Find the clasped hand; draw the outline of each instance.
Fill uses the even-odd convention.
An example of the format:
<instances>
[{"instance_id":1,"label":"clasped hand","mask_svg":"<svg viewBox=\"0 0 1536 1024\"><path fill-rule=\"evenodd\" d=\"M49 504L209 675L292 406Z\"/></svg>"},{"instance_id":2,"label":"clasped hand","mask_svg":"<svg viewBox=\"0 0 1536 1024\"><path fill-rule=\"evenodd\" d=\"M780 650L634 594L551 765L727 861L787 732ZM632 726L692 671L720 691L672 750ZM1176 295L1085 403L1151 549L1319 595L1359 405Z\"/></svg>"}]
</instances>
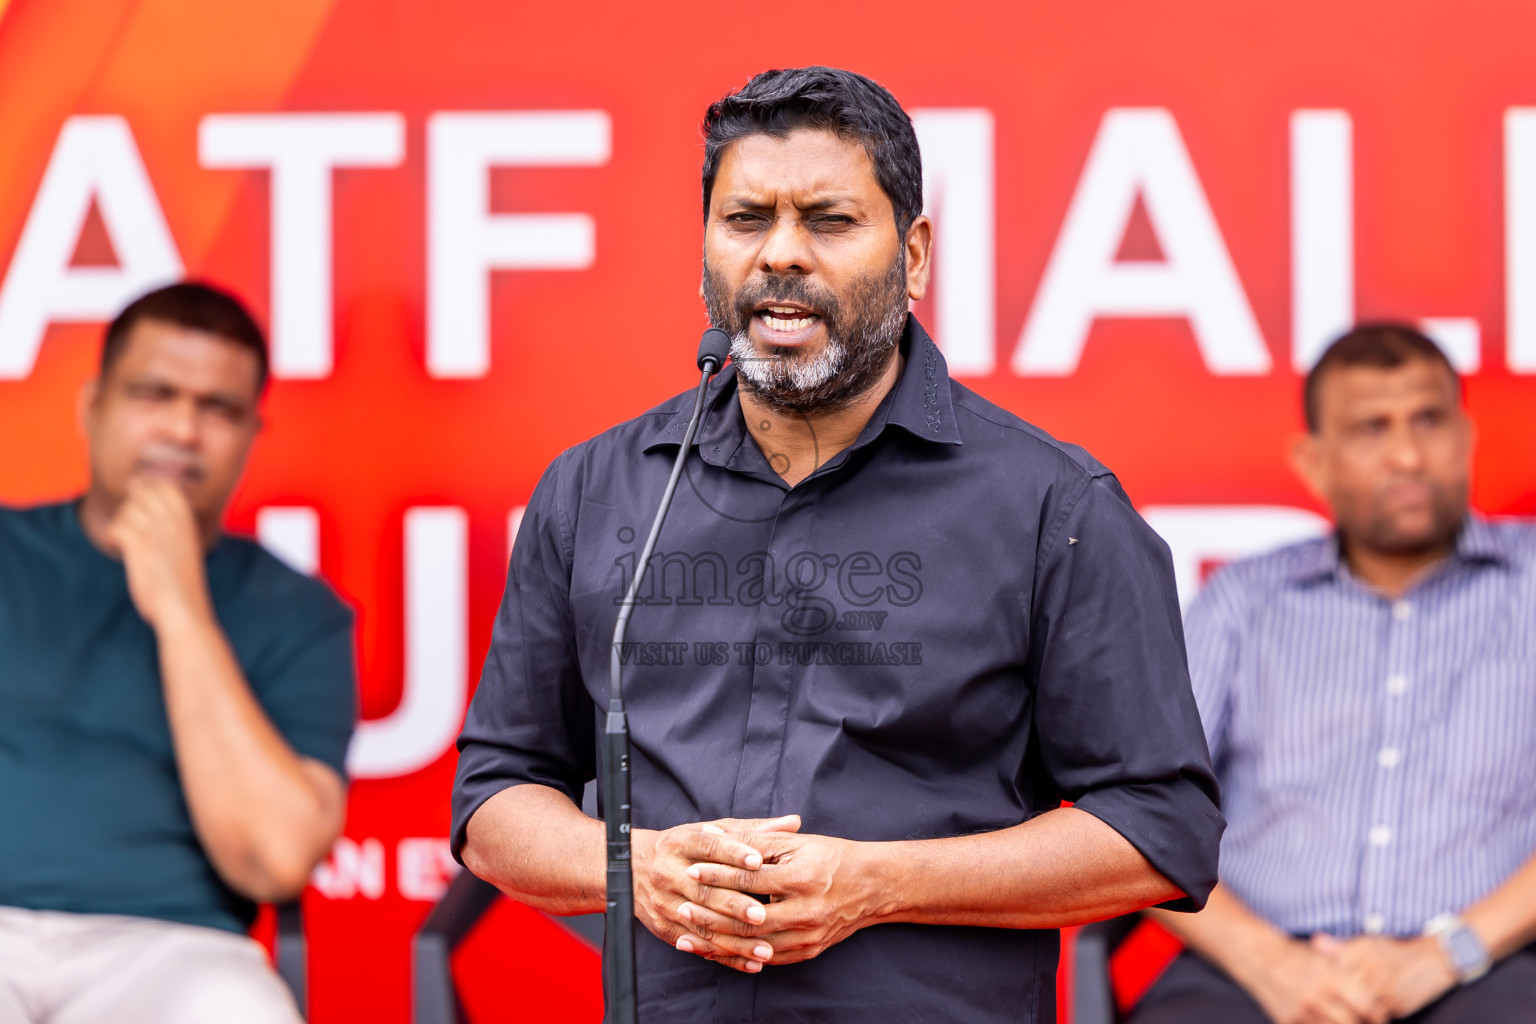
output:
<instances>
[{"instance_id":1,"label":"clasped hand","mask_svg":"<svg viewBox=\"0 0 1536 1024\"><path fill-rule=\"evenodd\" d=\"M811 959L872 920L875 894L869 882L864 844L826 836L801 834L798 814L772 819L726 819L678 826L661 832L636 831L634 842L636 915L649 930L668 944L746 973L760 972L765 964L786 964Z\"/></svg>"},{"instance_id":2,"label":"clasped hand","mask_svg":"<svg viewBox=\"0 0 1536 1024\"><path fill-rule=\"evenodd\" d=\"M1456 983L1433 938L1395 939L1382 936L1362 936L1345 941L1320 933L1307 942L1291 941L1253 993L1271 1018L1281 1024L1378 1024L1408 1016L1439 998Z\"/></svg>"}]
</instances>

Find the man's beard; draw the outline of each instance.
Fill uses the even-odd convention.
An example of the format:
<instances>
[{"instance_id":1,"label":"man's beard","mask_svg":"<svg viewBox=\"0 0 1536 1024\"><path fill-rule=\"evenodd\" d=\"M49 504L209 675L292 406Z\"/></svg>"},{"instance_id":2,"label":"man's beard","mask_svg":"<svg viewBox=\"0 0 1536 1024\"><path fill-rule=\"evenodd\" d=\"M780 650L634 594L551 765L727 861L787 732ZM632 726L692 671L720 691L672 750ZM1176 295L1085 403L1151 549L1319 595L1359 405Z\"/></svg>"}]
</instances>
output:
<instances>
[{"instance_id":1,"label":"man's beard","mask_svg":"<svg viewBox=\"0 0 1536 1024\"><path fill-rule=\"evenodd\" d=\"M1451 547L1465 519L1468 502L1468 489L1464 483L1459 486L1432 486L1430 522L1424 529L1412 532L1401 529L1393 517L1373 500L1368 502L1360 514L1349 515L1345 523L1346 508L1339 509L1344 534L1360 545L1380 554L1396 556L1414 556L1427 554Z\"/></svg>"},{"instance_id":2,"label":"man's beard","mask_svg":"<svg viewBox=\"0 0 1536 1024\"><path fill-rule=\"evenodd\" d=\"M706 308L711 322L732 336L732 356L742 390L775 407L794 412L829 411L844 407L873 388L890 363L905 327L907 315L906 269L903 251L882 275L860 278L843 298L809 283L801 276L766 275L749 280L733 297L712 274L706 260L703 277ZM765 354L757 353L746 331L756 309L765 302L800 305L818 314L823 320L828 340L820 353L812 357L793 347L768 346Z\"/></svg>"}]
</instances>

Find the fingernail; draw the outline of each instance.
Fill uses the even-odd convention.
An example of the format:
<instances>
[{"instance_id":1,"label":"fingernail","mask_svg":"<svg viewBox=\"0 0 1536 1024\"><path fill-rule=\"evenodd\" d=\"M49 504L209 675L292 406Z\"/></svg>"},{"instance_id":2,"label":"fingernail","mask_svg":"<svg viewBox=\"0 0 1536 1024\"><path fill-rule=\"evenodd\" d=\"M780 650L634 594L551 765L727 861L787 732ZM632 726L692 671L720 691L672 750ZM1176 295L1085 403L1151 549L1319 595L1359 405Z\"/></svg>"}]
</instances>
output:
<instances>
[{"instance_id":1,"label":"fingernail","mask_svg":"<svg viewBox=\"0 0 1536 1024\"><path fill-rule=\"evenodd\" d=\"M751 973L757 973L762 970L763 964L755 960L746 962L746 970Z\"/></svg>"},{"instance_id":2,"label":"fingernail","mask_svg":"<svg viewBox=\"0 0 1536 1024\"><path fill-rule=\"evenodd\" d=\"M702 831L718 834L725 834L725 830L715 825L706 823L702 825Z\"/></svg>"},{"instance_id":3,"label":"fingernail","mask_svg":"<svg viewBox=\"0 0 1536 1024\"><path fill-rule=\"evenodd\" d=\"M692 918L692 909L690 904L684 903L680 908L680 916L691 922Z\"/></svg>"},{"instance_id":4,"label":"fingernail","mask_svg":"<svg viewBox=\"0 0 1536 1024\"><path fill-rule=\"evenodd\" d=\"M676 947L677 949L684 952L693 952L694 948L691 942L685 937L681 937L677 940Z\"/></svg>"},{"instance_id":5,"label":"fingernail","mask_svg":"<svg viewBox=\"0 0 1536 1024\"><path fill-rule=\"evenodd\" d=\"M761 960L765 961L771 958L773 954L772 948L766 944L758 944L753 951L754 956Z\"/></svg>"},{"instance_id":6,"label":"fingernail","mask_svg":"<svg viewBox=\"0 0 1536 1024\"><path fill-rule=\"evenodd\" d=\"M760 868L762 861L762 856L754 851L746 856L745 861L745 866L749 869L755 869Z\"/></svg>"},{"instance_id":7,"label":"fingernail","mask_svg":"<svg viewBox=\"0 0 1536 1024\"><path fill-rule=\"evenodd\" d=\"M750 921L755 924L760 924L766 919L766 911L759 905L755 905L748 908L747 912L747 916Z\"/></svg>"},{"instance_id":8,"label":"fingernail","mask_svg":"<svg viewBox=\"0 0 1536 1024\"><path fill-rule=\"evenodd\" d=\"M697 865L692 865L686 869L686 873L694 880L699 880L702 873L700 867Z\"/></svg>"}]
</instances>

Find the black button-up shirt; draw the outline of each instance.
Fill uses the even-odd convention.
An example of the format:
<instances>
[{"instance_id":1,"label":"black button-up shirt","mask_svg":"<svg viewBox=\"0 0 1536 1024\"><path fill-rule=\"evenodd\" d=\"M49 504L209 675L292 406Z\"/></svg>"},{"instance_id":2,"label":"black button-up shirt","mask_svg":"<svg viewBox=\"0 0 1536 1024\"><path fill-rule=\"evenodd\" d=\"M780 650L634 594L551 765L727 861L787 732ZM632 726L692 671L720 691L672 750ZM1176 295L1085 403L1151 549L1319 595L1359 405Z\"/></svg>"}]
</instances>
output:
<instances>
[{"instance_id":1,"label":"black button-up shirt","mask_svg":"<svg viewBox=\"0 0 1536 1024\"><path fill-rule=\"evenodd\" d=\"M948 379L943 356L915 319L908 319L903 373L853 445L789 488L745 429L733 366L710 382L703 421L629 626L624 689L632 736L633 824L654 830L712 818L802 814L804 831L869 841L948 837L1004 829L1069 800L1119 831L1165 876L1201 903L1213 885L1222 820L1200 721L1190 690L1169 554L1103 465ZM468 819L486 799L511 784L544 783L576 799L596 769L614 621L690 414L691 391L562 454L550 466L526 508L485 668L465 722L453 802L453 850L461 851ZM1057 932L886 923L861 930L815 959L747 976L680 951L637 928L638 988L642 1021L1053 1022Z\"/></svg>"}]
</instances>

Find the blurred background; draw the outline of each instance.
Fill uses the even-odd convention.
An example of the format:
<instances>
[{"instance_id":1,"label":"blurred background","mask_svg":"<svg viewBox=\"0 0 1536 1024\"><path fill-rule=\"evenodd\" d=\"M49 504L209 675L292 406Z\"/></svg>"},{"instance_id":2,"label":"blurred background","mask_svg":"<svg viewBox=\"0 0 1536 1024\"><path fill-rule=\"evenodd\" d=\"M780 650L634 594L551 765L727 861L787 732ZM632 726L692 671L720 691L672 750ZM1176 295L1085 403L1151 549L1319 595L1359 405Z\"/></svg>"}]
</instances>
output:
<instances>
[{"instance_id":1,"label":"blurred background","mask_svg":"<svg viewBox=\"0 0 1536 1024\"><path fill-rule=\"evenodd\" d=\"M1215 564L1328 527L1282 460L1287 437L1300 429L1299 375L1332 336L1356 318L1396 317L1423 326L1462 368L1479 437L1473 504L1495 515L1536 513L1536 77L1529 58L1536 11L1528 2L1169 2L706 4L509 4L485 0L0 0L0 503L26 503L73 494L86 480L73 398L95 365L103 322L146 287L187 273L233 288L271 329L275 372L264 435L230 518L304 569L322 573L358 611L362 706L347 832L305 896L315 1022L404 1022L409 1015L409 937L453 873L446 840L454 738L484 655L518 516L545 465L561 450L688 387L700 329L700 118L707 103L764 68L823 63L853 68L886 84L913 115L924 150L928 211L937 223L935 289L917 310L964 384L1107 462L1172 549L1185 599ZM543 918L504 900L466 942L455 963L467 1006L477 1021L598 1020L597 956ZM1152 936L1128 948L1122 984L1134 986L1166 958L1168 944Z\"/></svg>"}]
</instances>

